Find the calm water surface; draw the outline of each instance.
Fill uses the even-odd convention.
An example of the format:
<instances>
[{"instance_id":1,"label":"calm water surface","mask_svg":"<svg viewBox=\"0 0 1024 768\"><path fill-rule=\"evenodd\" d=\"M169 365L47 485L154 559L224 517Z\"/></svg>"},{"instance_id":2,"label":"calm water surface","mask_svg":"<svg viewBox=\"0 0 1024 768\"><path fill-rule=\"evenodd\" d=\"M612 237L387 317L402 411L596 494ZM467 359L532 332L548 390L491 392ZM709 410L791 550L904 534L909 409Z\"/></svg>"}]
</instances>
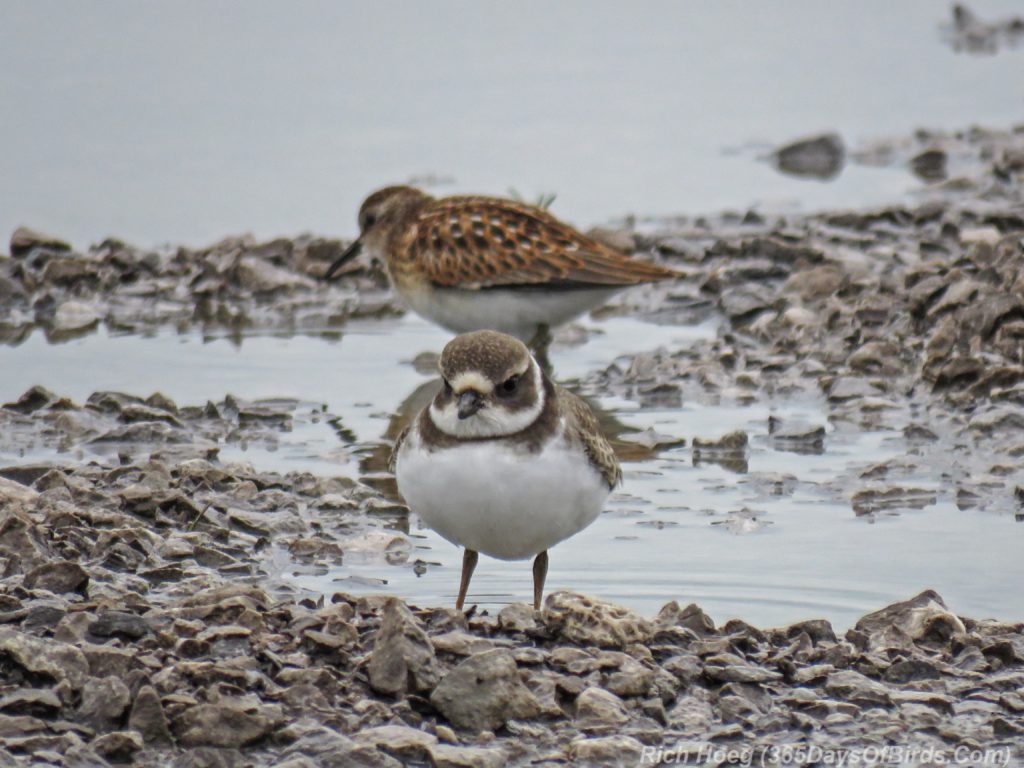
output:
<instances>
[{"instance_id":1,"label":"calm water surface","mask_svg":"<svg viewBox=\"0 0 1024 768\"><path fill-rule=\"evenodd\" d=\"M667 600L696 601L718 621L737 616L767 626L822 615L844 626L869 610L931 586L966 616L1024 617L1023 566L1016 544L1024 529L1011 515L958 510L950 497L940 494L937 505L868 522L827 489L854 471L906 453L898 419L890 431L868 432L829 424L824 454L808 456L777 450L767 440L768 415L827 425L824 403L816 401L711 406L686 403L680 409L643 409L626 400L597 397L597 402L629 428L685 438L713 438L733 429L745 429L751 437L748 472L740 474L715 464L695 463L688 447L670 450L653 459L625 464L625 483L592 527L552 550L548 586L586 591L653 614ZM225 446L221 459L249 461L258 469L356 476L364 447L381 439L398 404L430 377L417 372L410 362L419 352L440 350L447 335L409 315L401 319L353 324L340 338L248 336L239 345L227 339L165 333L152 337L96 335L54 346L37 333L19 348L0 348L0 399L9 401L36 382L81 401L94 390L111 388L143 395L160 390L183 405L221 399L228 392L245 398L292 397L327 407L355 437L346 447L327 423L297 423L273 448ZM312 572L281 561L282 575L313 591L387 592L430 605L453 602L461 560L461 552L413 519L410 526L412 550L404 561L390 565L380 554L360 554L358 540L350 541L342 568ZM586 345L556 349L553 359L560 379L578 377L638 348L685 344L714 333L713 326L663 327L625 318L586 322L593 335ZM480 559L470 598L489 607L530 597L530 563ZM780 475L792 475L795 492L776 496L770 490ZM0 454L3 463L53 458L47 451L21 456ZM910 478L915 487L938 487L938 477ZM755 514L756 523L744 522L743 509ZM85 452L68 459L96 458Z\"/></svg>"},{"instance_id":2,"label":"calm water surface","mask_svg":"<svg viewBox=\"0 0 1024 768\"><path fill-rule=\"evenodd\" d=\"M708 213L726 209L818 209L902 200L920 185L907 170L849 166L831 183L789 179L755 159L760 149L824 130L837 130L851 146L881 137L902 137L918 127L953 130L976 124L1006 127L1024 118L1024 48L982 57L955 53L943 40L942 25L951 18L951 3L934 0L746 3L656 0L639 4L589 0L473 4L446 0L431 3L237 0L161 3L103 0L88 3L0 1L0 237L25 223L69 238L81 247L111 234L145 246L166 242L201 245L241 231L264 237L302 233L354 235L356 207L369 190L418 177L446 181L436 192L557 193L556 213L587 227L628 214ZM985 20L1020 12L1019 0L972 0L971 7Z\"/></svg>"}]
</instances>

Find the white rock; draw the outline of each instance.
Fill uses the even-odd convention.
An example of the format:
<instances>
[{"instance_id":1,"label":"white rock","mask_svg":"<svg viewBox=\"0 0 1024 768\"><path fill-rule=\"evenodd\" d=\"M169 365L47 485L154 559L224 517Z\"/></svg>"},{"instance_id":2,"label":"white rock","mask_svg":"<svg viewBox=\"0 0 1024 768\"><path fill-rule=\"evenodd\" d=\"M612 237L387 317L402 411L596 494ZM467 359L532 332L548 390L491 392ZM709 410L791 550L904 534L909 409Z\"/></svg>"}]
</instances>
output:
<instances>
[{"instance_id":1,"label":"white rock","mask_svg":"<svg viewBox=\"0 0 1024 768\"><path fill-rule=\"evenodd\" d=\"M56 310L53 323L53 329L60 331L70 331L84 329L98 323L102 316L98 309L93 305L77 301L64 301Z\"/></svg>"}]
</instances>

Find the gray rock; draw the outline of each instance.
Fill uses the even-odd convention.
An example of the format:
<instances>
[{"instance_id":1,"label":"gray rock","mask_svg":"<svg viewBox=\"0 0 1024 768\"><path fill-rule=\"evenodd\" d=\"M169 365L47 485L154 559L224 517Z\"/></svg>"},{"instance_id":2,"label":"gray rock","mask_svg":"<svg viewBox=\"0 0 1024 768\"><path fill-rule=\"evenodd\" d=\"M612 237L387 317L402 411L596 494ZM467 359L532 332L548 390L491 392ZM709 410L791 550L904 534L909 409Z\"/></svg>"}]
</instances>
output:
<instances>
[{"instance_id":1,"label":"gray rock","mask_svg":"<svg viewBox=\"0 0 1024 768\"><path fill-rule=\"evenodd\" d=\"M501 609L498 615L499 626L506 632L530 632L536 630L537 624L533 607L524 603L513 603Z\"/></svg>"},{"instance_id":2,"label":"gray rock","mask_svg":"<svg viewBox=\"0 0 1024 768\"><path fill-rule=\"evenodd\" d=\"M34 688L20 688L0 697L0 711L8 715L26 715L44 717L55 717L63 707L61 700L53 690Z\"/></svg>"},{"instance_id":3,"label":"gray rock","mask_svg":"<svg viewBox=\"0 0 1024 768\"><path fill-rule=\"evenodd\" d=\"M853 496L851 501L853 510L858 516L872 514L880 511L894 509L920 509L926 506L934 505L937 501L937 494L933 491L928 489L895 487L872 487L857 491Z\"/></svg>"},{"instance_id":4,"label":"gray rock","mask_svg":"<svg viewBox=\"0 0 1024 768\"><path fill-rule=\"evenodd\" d=\"M608 676L604 684L607 689L619 696L625 697L636 696L646 696L650 690L654 680L654 671L644 666L632 658L623 654L615 654L622 657L619 662L619 669Z\"/></svg>"},{"instance_id":5,"label":"gray rock","mask_svg":"<svg viewBox=\"0 0 1024 768\"><path fill-rule=\"evenodd\" d=\"M701 637L715 632L715 623L698 605L692 603L683 608L675 600L662 607L655 620L658 628L677 626L691 630Z\"/></svg>"},{"instance_id":6,"label":"gray rock","mask_svg":"<svg viewBox=\"0 0 1024 768\"><path fill-rule=\"evenodd\" d=\"M130 693L126 685L120 679L111 676L103 678L89 678L83 687L81 702L78 709L78 718L97 731L106 731L115 728L121 721L123 715L131 700Z\"/></svg>"},{"instance_id":7,"label":"gray rock","mask_svg":"<svg viewBox=\"0 0 1024 768\"><path fill-rule=\"evenodd\" d=\"M89 581L89 575L78 563L62 560L54 562L42 564L26 573L23 582L23 586L28 589L43 589L57 594L70 593L80 593L84 594Z\"/></svg>"},{"instance_id":8,"label":"gray rock","mask_svg":"<svg viewBox=\"0 0 1024 768\"><path fill-rule=\"evenodd\" d=\"M709 680L726 683L762 683L780 680L783 676L777 671L749 664L743 659L732 654L719 654L705 658L704 666L704 674Z\"/></svg>"},{"instance_id":9,"label":"gray rock","mask_svg":"<svg viewBox=\"0 0 1024 768\"><path fill-rule=\"evenodd\" d=\"M829 179L839 174L845 162L845 146L840 136L835 133L828 133L799 140L777 149L774 155L775 164L779 170L791 175L824 179Z\"/></svg>"},{"instance_id":10,"label":"gray rock","mask_svg":"<svg viewBox=\"0 0 1024 768\"><path fill-rule=\"evenodd\" d=\"M44 247L54 251L70 251L71 247L68 243L51 236L24 226L20 226L12 234L10 242L10 255L16 257L20 257L25 255L35 248Z\"/></svg>"},{"instance_id":11,"label":"gray rock","mask_svg":"<svg viewBox=\"0 0 1024 768\"><path fill-rule=\"evenodd\" d=\"M437 744L437 737L424 731L401 725L386 725L362 730L354 736L356 743L368 745L378 748L402 760L414 760L421 759L427 754L429 747Z\"/></svg>"},{"instance_id":12,"label":"gray rock","mask_svg":"<svg viewBox=\"0 0 1024 768\"><path fill-rule=\"evenodd\" d=\"M736 430L726 434L719 438L715 439L706 439L694 437L692 447L695 451L720 452L745 452L749 441L748 436L744 431Z\"/></svg>"},{"instance_id":13,"label":"gray rock","mask_svg":"<svg viewBox=\"0 0 1024 768\"><path fill-rule=\"evenodd\" d=\"M686 654L675 655L665 660L661 665L663 669L673 675L676 679L685 684L688 684L700 676L703 670L703 664L700 658L693 654Z\"/></svg>"},{"instance_id":14,"label":"gray rock","mask_svg":"<svg viewBox=\"0 0 1024 768\"><path fill-rule=\"evenodd\" d=\"M136 654L129 650L118 648L108 645L100 645L89 643L83 643L79 645L89 664L90 676L100 678L112 676L124 679L132 669L137 669L140 665Z\"/></svg>"},{"instance_id":15,"label":"gray rock","mask_svg":"<svg viewBox=\"0 0 1024 768\"><path fill-rule=\"evenodd\" d=\"M734 323L742 323L750 320L757 314L770 308L774 300L774 296L767 288L744 285L739 287L731 287L724 290L721 295L719 301L722 309Z\"/></svg>"},{"instance_id":16,"label":"gray rock","mask_svg":"<svg viewBox=\"0 0 1024 768\"><path fill-rule=\"evenodd\" d=\"M505 750L498 748L459 746L444 744L433 744L428 749L429 757L433 768L502 768L508 764L508 756Z\"/></svg>"},{"instance_id":17,"label":"gray rock","mask_svg":"<svg viewBox=\"0 0 1024 768\"><path fill-rule=\"evenodd\" d=\"M2 408L24 414L33 413L58 401L57 395L45 388L37 385L32 387L23 393L16 401L5 403ZM21 482L21 478L9 476L5 471L5 475ZM33 482L34 478L26 484Z\"/></svg>"},{"instance_id":18,"label":"gray rock","mask_svg":"<svg viewBox=\"0 0 1024 768\"><path fill-rule=\"evenodd\" d=\"M830 674L825 684L825 689L830 695L862 705L869 706L882 705L889 706L892 702L889 691L885 685L873 680L858 672L851 670L842 670Z\"/></svg>"},{"instance_id":19,"label":"gray rock","mask_svg":"<svg viewBox=\"0 0 1024 768\"><path fill-rule=\"evenodd\" d=\"M67 681L75 691L80 689L88 678L89 666L84 654L74 646L52 640L46 640L7 629L0 629L0 654L6 655L18 665L32 673L45 675L57 681Z\"/></svg>"},{"instance_id":20,"label":"gray rock","mask_svg":"<svg viewBox=\"0 0 1024 768\"><path fill-rule=\"evenodd\" d=\"M154 687L145 684L139 690L133 703L128 720L129 727L134 731L139 733L147 747L157 747L169 745L172 740L170 729L159 695Z\"/></svg>"},{"instance_id":21,"label":"gray rock","mask_svg":"<svg viewBox=\"0 0 1024 768\"><path fill-rule=\"evenodd\" d=\"M89 625L89 632L93 635L100 638L119 637L130 640L137 640L150 633L151 629L145 619L132 613L117 611L106 611L99 614L96 620Z\"/></svg>"},{"instance_id":22,"label":"gray rock","mask_svg":"<svg viewBox=\"0 0 1024 768\"><path fill-rule=\"evenodd\" d=\"M430 697L431 702L456 726L469 730L494 730L502 726L508 719L533 717L540 712L540 705L536 698L522 682L512 654L506 649L495 649L476 654L461 662L441 680Z\"/></svg>"},{"instance_id":23,"label":"gray rock","mask_svg":"<svg viewBox=\"0 0 1024 768\"><path fill-rule=\"evenodd\" d=\"M926 590L910 600L899 602L862 617L854 627L855 631L869 636L882 632L893 626L897 627L914 641L930 640L944 642L954 634L966 632L963 622L947 609L941 597L932 590Z\"/></svg>"},{"instance_id":24,"label":"gray rock","mask_svg":"<svg viewBox=\"0 0 1024 768\"><path fill-rule=\"evenodd\" d=\"M629 609L607 602L565 591L560 591L549 595L544 604L542 619L549 630L571 643L603 647L621 648L633 643L644 642L653 635L653 625Z\"/></svg>"},{"instance_id":25,"label":"gray rock","mask_svg":"<svg viewBox=\"0 0 1024 768\"><path fill-rule=\"evenodd\" d=\"M261 713L251 713L227 704L200 704L185 710L173 720L172 726L179 743L184 746L207 746L227 748L239 748L256 743L267 737L274 730L276 723Z\"/></svg>"},{"instance_id":26,"label":"gray rock","mask_svg":"<svg viewBox=\"0 0 1024 768\"><path fill-rule=\"evenodd\" d=\"M910 161L910 168L917 177L927 182L935 182L944 180L947 176L947 153L940 148L929 148L912 157Z\"/></svg>"},{"instance_id":27,"label":"gray rock","mask_svg":"<svg viewBox=\"0 0 1024 768\"><path fill-rule=\"evenodd\" d=\"M140 751L144 748L143 740L140 734L134 731L115 731L98 736L89 746L100 756L114 761L123 763L132 760L135 753Z\"/></svg>"},{"instance_id":28,"label":"gray rock","mask_svg":"<svg viewBox=\"0 0 1024 768\"><path fill-rule=\"evenodd\" d=\"M924 659L914 658L897 661L886 669L882 676L887 683L902 684L918 680L937 679L941 677L941 673L933 663Z\"/></svg>"},{"instance_id":29,"label":"gray rock","mask_svg":"<svg viewBox=\"0 0 1024 768\"><path fill-rule=\"evenodd\" d=\"M832 643L837 642L837 638L831 625L827 620L821 619L817 620L809 620L797 623L789 626L786 631L788 638L793 638L797 636L802 632L807 634L813 643L827 642Z\"/></svg>"},{"instance_id":30,"label":"gray rock","mask_svg":"<svg viewBox=\"0 0 1024 768\"><path fill-rule=\"evenodd\" d=\"M235 276L241 287L254 293L271 293L302 288L311 288L316 284L309 278L297 273L275 266L257 257L243 256L238 263Z\"/></svg>"},{"instance_id":31,"label":"gray rock","mask_svg":"<svg viewBox=\"0 0 1024 768\"><path fill-rule=\"evenodd\" d=\"M771 441L776 448L782 450L789 450L800 453L823 453L825 437L825 428L821 425L789 420L783 420L773 416L769 420L768 430Z\"/></svg>"},{"instance_id":32,"label":"gray rock","mask_svg":"<svg viewBox=\"0 0 1024 768\"><path fill-rule=\"evenodd\" d=\"M48 727L45 721L36 717L20 715L15 716L4 714L0 714L0 739L6 739L9 737L14 737L26 735L46 730Z\"/></svg>"},{"instance_id":33,"label":"gray rock","mask_svg":"<svg viewBox=\"0 0 1024 768\"><path fill-rule=\"evenodd\" d=\"M389 695L397 695L407 692L422 692L431 690L438 684L439 674L433 646L416 619L402 601L391 597L384 604L381 625L374 639L374 646L368 664L370 686L376 692Z\"/></svg>"},{"instance_id":34,"label":"gray rock","mask_svg":"<svg viewBox=\"0 0 1024 768\"><path fill-rule=\"evenodd\" d=\"M51 325L52 330L56 332L64 332L83 331L95 327L104 316L102 311L98 306L85 302L73 300L68 300L61 303L56 310Z\"/></svg>"},{"instance_id":35,"label":"gray rock","mask_svg":"<svg viewBox=\"0 0 1024 768\"><path fill-rule=\"evenodd\" d=\"M570 758L579 765L613 768L632 768L643 764L644 747L642 743L632 736L622 735L603 736L603 737L575 739L569 745Z\"/></svg>"},{"instance_id":36,"label":"gray rock","mask_svg":"<svg viewBox=\"0 0 1024 768\"><path fill-rule=\"evenodd\" d=\"M600 688L591 687L584 690L576 699L575 720L580 727L593 727L618 726L628 722L629 716L624 702L616 695Z\"/></svg>"}]
</instances>

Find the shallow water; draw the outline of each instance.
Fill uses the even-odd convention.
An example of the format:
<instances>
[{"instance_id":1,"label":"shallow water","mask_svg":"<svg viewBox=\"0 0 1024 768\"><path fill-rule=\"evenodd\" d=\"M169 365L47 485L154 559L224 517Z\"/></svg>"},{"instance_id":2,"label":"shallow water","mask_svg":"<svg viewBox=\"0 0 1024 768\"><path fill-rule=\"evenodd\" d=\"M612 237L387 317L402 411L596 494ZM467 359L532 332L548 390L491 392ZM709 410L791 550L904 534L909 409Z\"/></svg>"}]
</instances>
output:
<instances>
[{"instance_id":1,"label":"shallow water","mask_svg":"<svg viewBox=\"0 0 1024 768\"><path fill-rule=\"evenodd\" d=\"M888 431L867 432L829 423L824 453L808 456L777 449L767 438L768 415L826 425L823 401L709 405L686 403L679 409L647 409L625 400L597 397L598 403L629 428L685 438L713 438L740 427L751 437L747 472L741 474L714 463L695 463L687 446L666 451L654 458L625 464L625 484L592 527L552 550L548 589L570 588L625 603L649 615L670 599L697 602L719 622L735 615L764 626L823 616L844 627L867 611L930 587L936 589L964 615L1012 618L1024 615L1024 566L1006 538L1024 533L1011 514L961 511L941 492L935 505L867 521L832 489L853 471L907 452L898 415ZM342 418L346 441L326 422L299 418L293 431L279 434L275 445L224 446L221 459L250 461L257 469L358 476L360 460L384 433L398 404L428 379L409 362L421 351L438 351L448 336L412 315L397 319L349 324L342 334L232 339L166 332L147 337L99 334L52 346L37 333L18 348L0 348L0 401L10 400L35 383L80 401L97 389L113 389L143 395L159 390L183 405L222 399L227 392L244 398L297 397L309 413L322 406ZM286 577L314 591L387 592L424 605L452 603L458 579L461 552L412 519L412 553L397 564L347 548L343 567L317 571L282 563ZM602 367L620 355L663 345L683 345L714 334L714 323L690 327L660 326L622 317L587 321L588 341L580 346L558 345L552 357L559 379L575 378ZM531 586L529 562L506 563L484 557L475 574L469 598L487 607L529 598ZM2 463L30 462L53 455L48 450L0 457ZM938 477L912 478L915 487L938 488Z\"/></svg>"},{"instance_id":2,"label":"shallow water","mask_svg":"<svg viewBox=\"0 0 1024 768\"><path fill-rule=\"evenodd\" d=\"M557 193L556 213L586 227L628 214L698 214L728 209L818 209L892 202L922 187L906 168L880 169L849 165L829 183L788 178L756 158L765 148L828 129L838 131L849 144L904 135L917 128L956 130L975 124L1005 127L1024 118L1021 66L1024 48L984 57L958 54L942 39L952 3L923 0L896 2L683 3L667 0L631 5L607 1L469 5L448 0L430 3L239 0L220 2L139 3L132 0L72 3L0 2L0 235L23 223L69 238L80 248L111 235L146 246L166 242L202 245L241 231L265 237L309 231L336 236L354 235L356 209L366 193L385 184L434 176L439 193ZM1020 12L1019 0L972 0L970 6L986 21Z\"/></svg>"}]
</instances>

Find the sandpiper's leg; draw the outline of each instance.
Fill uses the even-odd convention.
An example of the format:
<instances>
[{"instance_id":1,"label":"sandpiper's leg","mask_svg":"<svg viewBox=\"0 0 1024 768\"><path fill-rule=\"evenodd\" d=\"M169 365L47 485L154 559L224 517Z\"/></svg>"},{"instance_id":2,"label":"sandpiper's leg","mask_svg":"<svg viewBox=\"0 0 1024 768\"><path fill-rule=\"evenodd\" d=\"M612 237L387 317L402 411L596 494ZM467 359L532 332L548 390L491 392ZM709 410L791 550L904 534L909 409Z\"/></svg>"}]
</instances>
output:
<instances>
[{"instance_id":1,"label":"sandpiper's leg","mask_svg":"<svg viewBox=\"0 0 1024 768\"><path fill-rule=\"evenodd\" d=\"M549 347L553 340L553 336L548 325L543 323L538 325L536 333L527 345L533 351L534 357L543 371L550 375L552 370L548 355Z\"/></svg>"},{"instance_id":2,"label":"sandpiper's leg","mask_svg":"<svg viewBox=\"0 0 1024 768\"><path fill-rule=\"evenodd\" d=\"M544 586L546 578L548 566L548 555L545 550L536 556L533 565L534 587L534 604L535 610L540 610Z\"/></svg>"},{"instance_id":3,"label":"sandpiper's leg","mask_svg":"<svg viewBox=\"0 0 1024 768\"><path fill-rule=\"evenodd\" d=\"M456 603L456 610L462 610L471 577L478 561L478 552L468 549L464 549L461 579L459 591Z\"/></svg>"}]
</instances>

